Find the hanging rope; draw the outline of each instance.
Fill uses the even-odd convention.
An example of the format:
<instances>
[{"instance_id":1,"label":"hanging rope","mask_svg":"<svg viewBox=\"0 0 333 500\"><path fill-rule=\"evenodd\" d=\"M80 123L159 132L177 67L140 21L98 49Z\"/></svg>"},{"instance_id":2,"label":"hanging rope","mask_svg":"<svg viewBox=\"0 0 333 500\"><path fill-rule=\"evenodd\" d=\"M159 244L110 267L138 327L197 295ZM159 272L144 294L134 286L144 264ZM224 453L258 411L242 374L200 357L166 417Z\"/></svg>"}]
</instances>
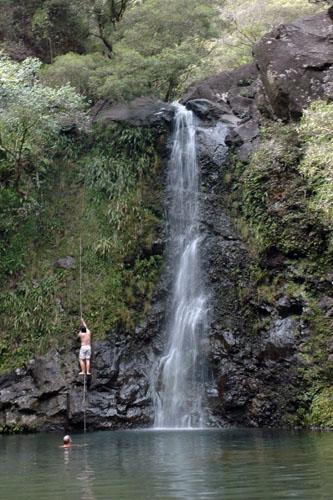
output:
<instances>
[{"instance_id":1,"label":"hanging rope","mask_svg":"<svg viewBox=\"0 0 333 500\"><path fill-rule=\"evenodd\" d=\"M85 190L85 185L81 195L81 223L79 243L79 298L80 318L82 321L83 317L83 302L82 298L83 278L82 257L83 253L82 234L82 225L84 218L84 212ZM86 409L87 381L86 374L84 374L83 398L83 429L86 434L87 425L86 427Z\"/></svg>"},{"instance_id":2,"label":"hanging rope","mask_svg":"<svg viewBox=\"0 0 333 500\"><path fill-rule=\"evenodd\" d=\"M84 384L83 401L83 421L84 433L86 433L86 375L84 375Z\"/></svg>"},{"instance_id":3,"label":"hanging rope","mask_svg":"<svg viewBox=\"0 0 333 500\"><path fill-rule=\"evenodd\" d=\"M83 314L82 295L82 236L80 233L79 252L80 250L79 259L79 297L80 317L81 321L83 318Z\"/></svg>"},{"instance_id":4,"label":"hanging rope","mask_svg":"<svg viewBox=\"0 0 333 500\"><path fill-rule=\"evenodd\" d=\"M84 218L85 204L84 206L85 200L85 185L84 183L83 188L81 195L81 225L80 229L79 246L79 293L80 319L83 319L83 314L82 293L82 283L83 279L82 262L83 249L82 238L83 224Z\"/></svg>"}]
</instances>

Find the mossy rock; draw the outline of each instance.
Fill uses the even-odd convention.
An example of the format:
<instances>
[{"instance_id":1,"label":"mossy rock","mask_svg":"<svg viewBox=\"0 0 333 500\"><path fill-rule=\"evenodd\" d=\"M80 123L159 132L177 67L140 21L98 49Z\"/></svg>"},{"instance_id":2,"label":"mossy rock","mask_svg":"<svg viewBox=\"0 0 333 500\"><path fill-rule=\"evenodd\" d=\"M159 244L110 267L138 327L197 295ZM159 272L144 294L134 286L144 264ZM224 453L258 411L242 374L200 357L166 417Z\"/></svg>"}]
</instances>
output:
<instances>
[{"instance_id":1,"label":"mossy rock","mask_svg":"<svg viewBox=\"0 0 333 500\"><path fill-rule=\"evenodd\" d=\"M310 412L306 420L306 422L309 426L323 428L333 428L333 387L327 387L314 397L310 408Z\"/></svg>"}]
</instances>

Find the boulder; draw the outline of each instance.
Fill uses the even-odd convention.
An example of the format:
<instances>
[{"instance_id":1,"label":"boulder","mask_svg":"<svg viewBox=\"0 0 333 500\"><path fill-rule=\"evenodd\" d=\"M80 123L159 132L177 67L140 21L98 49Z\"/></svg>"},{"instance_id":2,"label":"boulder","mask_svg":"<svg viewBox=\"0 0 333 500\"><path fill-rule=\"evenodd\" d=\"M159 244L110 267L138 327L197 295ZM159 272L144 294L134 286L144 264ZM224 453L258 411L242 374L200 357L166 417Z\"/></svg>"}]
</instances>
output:
<instances>
[{"instance_id":1,"label":"boulder","mask_svg":"<svg viewBox=\"0 0 333 500\"><path fill-rule=\"evenodd\" d=\"M277 117L284 120L297 119L301 116L304 109L314 100L323 98L328 99L333 99L333 22L328 12L316 16L304 18L288 25L281 25L263 37L254 48L254 54L256 62L267 98L274 113Z\"/></svg>"},{"instance_id":2,"label":"boulder","mask_svg":"<svg viewBox=\"0 0 333 500\"><path fill-rule=\"evenodd\" d=\"M254 63L251 63L229 72L222 72L215 76L210 77L192 85L187 91L182 101L191 110L202 120L214 122L224 122L229 128L226 144L236 149L237 158L241 161L247 162L258 143L260 115L256 98L259 86L258 81L258 71Z\"/></svg>"},{"instance_id":3,"label":"boulder","mask_svg":"<svg viewBox=\"0 0 333 500\"><path fill-rule=\"evenodd\" d=\"M66 257L58 259L55 263L54 266L57 268L69 270L71 269L75 269L76 265L76 260L74 257L70 256L66 256Z\"/></svg>"},{"instance_id":4,"label":"boulder","mask_svg":"<svg viewBox=\"0 0 333 500\"><path fill-rule=\"evenodd\" d=\"M302 299L300 299L283 295L277 300L276 307L281 317L283 318L294 315L301 315L303 311L303 304Z\"/></svg>"},{"instance_id":5,"label":"boulder","mask_svg":"<svg viewBox=\"0 0 333 500\"><path fill-rule=\"evenodd\" d=\"M227 104L223 102L219 103L215 103L207 99L194 99L186 102L186 107L191 110L200 118L204 120L209 120L216 119L223 120L223 117L226 117L232 113L230 108Z\"/></svg>"},{"instance_id":6,"label":"boulder","mask_svg":"<svg viewBox=\"0 0 333 500\"><path fill-rule=\"evenodd\" d=\"M111 122L124 123L133 126L156 126L171 123L174 113L174 106L170 104L151 97L139 97L128 103L123 103L113 104L106 100L97 103L92 110L92 114L93 122L106 125Z\"/></svg>"},{"instance_id":7,"label":"boulder","mask_svg":"<svg viewBox=\"0 0 333 500\"><path fill-rule=\"evenodd\" d=\"M182 100L183 104L189 101L200 99L206 99L212 102L224 105L232 96L239 95L241 89L245 89L249 93L252 89L252 85L256 82L258 75L258 71L254 63L250 63L230 72L224 71L218 74L202 80L190 86L186 92Z\"/></svg>"},{"instance_id":8,"label":"boulder","mask_svg":"<svg viewBox=\"0 0 333 500\"><path fill-rule=\"evenodd\" d=\"M264 341L262 350L259 357L262 359L278 360L280 358L288 358L293 354L297 346L296 337L299 330L299 322L291 317L280 319L274 321L269 331L268 337Z\"/></svg>"}]
</instances>

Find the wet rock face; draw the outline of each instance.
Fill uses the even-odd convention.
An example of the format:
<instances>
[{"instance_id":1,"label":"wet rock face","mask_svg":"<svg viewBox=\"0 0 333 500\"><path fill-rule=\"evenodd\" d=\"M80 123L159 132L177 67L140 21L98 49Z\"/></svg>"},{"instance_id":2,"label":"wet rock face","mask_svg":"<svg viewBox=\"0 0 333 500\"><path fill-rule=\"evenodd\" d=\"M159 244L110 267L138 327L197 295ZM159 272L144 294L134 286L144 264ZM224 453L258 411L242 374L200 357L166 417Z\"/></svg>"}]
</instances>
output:
<instances>
[{"instance_id":1,"label":"wet rock face","mask_svg":"<svg viewBox=\"0 0 333 500\"><path fill-rule=\"evenodd\" d=\"M215 76L206 79L190 87L182 100L186 107L192 110L201 120L213 123L218 121L224 123L229 126L229 133L227 139L228 146L235 146L237 149L236 154L238 159L242 161L246 161L254 150L258 141L259 131L260 115L256 98L259 86L258 71L255 64L249 64L230 72L223 72Z\"/></svg>"},{"instance_id":2,"label":"wet rock face","mask_svg":"<svg viewBox=\"0 0 333 500\"><path fill-rule=\"evenodd\" d=\"M254 54L259 70L265 93L276 116L285 120L300 118L303 111L311 101L322 98L333 99L333 21L328 12L314 17L302 19L291 24L280 26L265 36L254 48Z\"/></svg>"},{"instance_id":3,"label":"wet rock face","mask_svg":"<svg viewBox=\"0 0 333 500\"><path fill-rule=\"evenodd\" d=\"M302 304L285 296L280 297L274 309L260 311L253 307L252 314L249 314L249 306L242 297L245 292L249 295L248 302L256 298L256 290L251 281L250 269L253 263L249 250L237 231L231 218L225 195L224 178L227 171L226 151L222 144L226 131L218 128L222 125L206 121L199 129L197 140L202 182L201 217L202 231L205 236L202 248L202 256L206 279L206 286L210 293L210 324L209 335L205 347L209 383L206 388L206 400L210 425L280 426L284 424L286 414L293 410L298 392L298 366L297 349L300 333L300 323L298 316L302 310ZM266 330L254 333L253 325L259 315L267 316L269 320Z\"/></svg>"},{"instance_id":4,"label":"wet rock face","mask_svg":"<svg viewBox=\"0 0 333 500\"><path fill-rule=\"evenodd\" d=\"M171 123L174 113L174 108L171 104L163 102L157 99L149 97L140 97L128 103L112 104L105 100L100 102L95 105L92 111L92 115L94 122L102 123L107 125L111 122L125 123L132 126L150 126L161 127Z\"/></svg>"},{"instance_id":5,"label":"wet rock face","mask_svg":"<svg viewBox=\"0 0 333 500\"><path fill-rule=\"evenodd\" d=\"M0 377L0 426L10 429L13 425L16 429L33 430L82 429L84 406L86 410L87 427L91 429L110 429L148 426L152 418L151 402L148 394L149 384L147 367L150 363L146 353L136 345L124 343L118 346L110 340L93 343L93 375L87 382L86 402L84 404L84 379L79 374L78 351L62 356L57 352L51 352L46 356L33 359L25 370L17 370L15 374Z\"/></svg>"}]
</instances>

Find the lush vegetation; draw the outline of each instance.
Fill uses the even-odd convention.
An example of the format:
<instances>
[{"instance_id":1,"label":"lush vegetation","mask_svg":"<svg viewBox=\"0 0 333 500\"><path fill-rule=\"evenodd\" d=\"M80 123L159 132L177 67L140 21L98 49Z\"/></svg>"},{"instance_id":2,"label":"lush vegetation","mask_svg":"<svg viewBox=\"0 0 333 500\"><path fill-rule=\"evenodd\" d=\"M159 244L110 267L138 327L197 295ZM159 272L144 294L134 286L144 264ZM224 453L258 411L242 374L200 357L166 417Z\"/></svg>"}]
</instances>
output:
<instances>
[{"instance_id":1,"label":"lush vegetation","mask_svg":"<svg viewBox=\"0 0 333 500\"><path fill-rule=\"evenodd\" d=\"M318 11L331 2L300 0L21 0L0 0L0 88L0 372L25 364L30 357L51 347L69 346L74 336L79 315L79 260L82 255L83 273L83 312L97 339L110 330L130 335L149 309L154 287L162 266L161 256L153 250L160 229L161 211L159 192L160 161L156 155L154 134L148 130L117 126L102 130L90 126L89 107L105 97L111 102L125 100L144 94L171 100L178 97L192 80L251 61L253 46L263 34L278 24ZM230 200L241 231L258 258L253 272L257 287L257 302L272 303L283 293L304 304L304 320L313 334L303 346L302 356L308 363L303 375L308 384L299 418L317 426L332 425L331 388L332 363L327 350L332 323L321 306L317 284L327 282L332 263L333 146L330 127L333 117L333 105L318 101L307 110L299 124L263 123L261 145L248 166L235 161L226 179L231 191ZM74 258L68 268L59 266L58 259L70 256ZM256 333L267 327L267 318L256 323ZM280 262L280 267L270 264L275 259Z\"/></svg>"},{"instance_id":2,"label":"lush vegetation","mask_svg":"<svg viewBox=\"0 0 333 500\"><path fill-rule=\"evenodd\" d=\"M248 165L235 161L225 179L230 188L232 209L240 230L249 243L256 258L253 268L253 278L257 292L256 302L258 309L266 306L274 308L279 297L286 296L294 303L301 304L302 311L303 338L299 352L302 361L299 371L304 383L303 391L300 395L298 418L293 423L325 427L332 426L331 385L332 372L331 335L333 325L329 295L333 258L332 235L332 201L331 197L332 175L331 155L332 141L331 134L327 132L332 118L332 105L320 101L312 103L299 124L284 124L267 120L261 128L261 144ZM256 309L257 320L254 324L254 335L263 335L270 325L270 318L265 315L260 316Z\"/></svg>"},{"instance_id":3,"label":"lush vegetation","mask_svg":"<svg viewBox=\"0 0 333 500\"><path fill-rule=\"evenodd\" d=\"M291 256L310 256L319 254L328 247L328 228L318 212L319 208L318 203L315 210L311 209L315 204L315 198L309 185L303 177L304 161L309 157L305 154L303 162L299 163L304 149L307 154L307 146L302 144L295 124L285 125L275 122L267 122L262 128L262 140L261 145L254 155L250 165L241 175L240 180L241 196L236 198L234 204L240 208L243 216L250 228L257 249L260 253L266 251L270 248ZM238 167L242 172L242 167L240 163Z\"/></svg>"},{"instance_id":4,"label":"lush vegetation","mask_svg":"<svg viewBox=\"0 0 333 500\"><path fill-rule=\"evenodd\" d=\"M2 287L0 313L2 327L0 337L0 371L17 366L36 353L61 344L67 345L74 333L79 313L79 273L80 237L83 242L82 256L83 270L83 302L85 315L92 324L96 338L103 336L108 329L121 328L123 332L132 330L149 306L154 283L161 267L160 257L151 250L159 226L158 177L159 164L154 151L154 134L150 131L116 126L108 130L89 129L84 100L68 85L53 89L41 83L37 76L40 64L37 59L27 59L20 64L2 56L0 63L0 76L4 91L1 95L0 130L0 210L1 256L0 277ZM70 255L77 260L69 269L56 268L56 260Z\"/></svg>"},{"instance_id":5,"label":"lush vegetation","mask_svg":"<svg viewBox=\"0 0 333 500\"><path fill-rule=\"evenodd\" d=\"M64 148L69 147L66 132L70 128L80 130L87 127L87 121L83 99L69 86L53 89L41 84L36 77L40 64L39 60L29 58L21 63L14 62L4 56L0 56L0 78L2 89L0 100L0 201L1 208L0 229L1 234L0 255L1 259L0 270L0 278L16 273L23 266L21 253L32 229L34 214L38 213L40 207L36 195L45 175L52 169L52 163L58 156L63 154ZM20 233L18 229L25 220L27 234Z\"/></svg>"},{"instance_id":6,"label":"lush vegetation","mask_svg":"<svg viewBox=\"0 0 333 500\"><path fill-rule=\"evenodd\" d=\"M96 136L90 139L95 143L83 150L77 145L81 138L68 139L68 155L50 162L50 170L43 175L39 186L33 193L38 208L18 221L14 232L7 236L2 248L6 266L3 270L0 314L2 325L0 338L1 370L17 366L35 354L60 345L68 346L73 342L79 316L79 274L80 238L82 238L83 298L83 312L93 330L95 339L102 338L110 330L119 329L123 332L131 332L149 308L153 288L161 268L161 257L151 250L159 227L160 208L158 200L154 198L158 192L159 163L153 151L154 137L145 131L125 128L118 128L112 131L114 139L107 144ZM76 259L74 266L67 269L57 268L56 261L69 255ZM2 208L6 205L6 224L10 225L11 219L17 217L16 210L4 200Z\"/></svg>"},{"instance_id":7,"label":"lush vegetation","mask_svg":"<svg viewBox=\"0 0 333 500\"><path fill-rule=\"evenodd\" d=\"M130 98L144 94L156 95L165 99L173 99L193 80L210 73L237 66L251 60L252 46L263 34L279 23L289 21L301 15L311 14L321 9L324 2L301 0L251 0L247 1L215 0L144 0L74 0L69 3L64 0L28 0L18 2L13 0L2 0L1 4L4 14L0 22L0 42L8 54L20 60L29 55L34 55L49 64L43 68L43 77L47 83L57 86L69 83L80 92L94 100L103 97L117 100Z\"/></svg>"},{"instance_id":8,"label":"lush vegetation","mask_svg":"<svg viewBox=\"0 0 333 500\"><path fill-rule=\"evenodd\" d=\"M301 172L305 176L313 194L313 198L310 203L310 207L316 212L320 213L324 222L332 229L333 219L333 142L331 126L333 119L333 105L319 101L312 104L308 110L305 110L299 129L300 136L303 144L304 154L300 167Z\"/></svg>"}]
</instances>

